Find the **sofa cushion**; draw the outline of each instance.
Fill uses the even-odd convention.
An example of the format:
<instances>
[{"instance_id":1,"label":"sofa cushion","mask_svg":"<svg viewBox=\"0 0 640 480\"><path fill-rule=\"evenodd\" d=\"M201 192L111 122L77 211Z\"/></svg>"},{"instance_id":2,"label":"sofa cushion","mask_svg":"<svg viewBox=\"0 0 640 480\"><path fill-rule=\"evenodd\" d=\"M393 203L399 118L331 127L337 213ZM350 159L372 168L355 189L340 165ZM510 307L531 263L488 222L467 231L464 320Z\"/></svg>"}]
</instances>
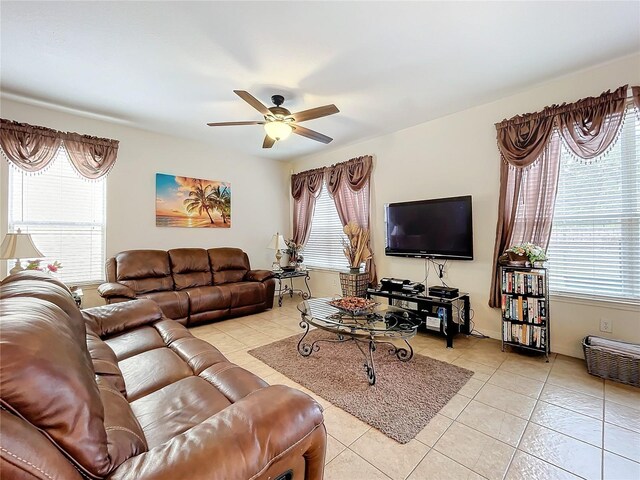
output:
<instances>
[{"instance_id":1,"label":"sofa cushion","mask_svg":"<svg viewBox=\"0 0 640 480\"><path fill-rule=\"evenodd\" d=\"M137 294L141 294L150 292L172 290L174 286L170 268L168 252L159 250L130 250L117 254L115 258L117 266L116 281L125 285L134 290Z\"/></svg>"},{"instance_id":2,"label":"sofa cushion","mask_svg":"<svg viewBox=\"0 0 640 480\"><path fill-rule=\"evenodd\" d=\"M240 249L224 247L225 248L214 248L207 250L213 274L213 284L216 285L243 281L246 274L250 269L249 260L247 254Z\"/></svg>"},{"instance_id":3,"label":"sofa cushion","mask_svg":"<svg viewBox=\"0 0 640 480\"><path fill-rule=\"evenodd\" d=\"M115 354L118 361L120 361L146 351L166 346L162 339L158 334L156 329L151 326L143 326L106 339L105 342L112 350Z\"/></svg>"},{"instance_id":4,"label":"sofa cushion","mask_svg":"<svg viewBox=\"0 0 640 480\"><path fill-rule=\"evenodd\" d=\"M217 389L205 380L197 376L189 376L139 399L133 402L131 406L143 429L150 448L157 446L186 431L229 406L231 402Z\"/></svg>"},{"instance_id":5,"label":"sofa cushion","mask_svg":"<svg viewBox=\"0 0 640 480\"><path fill-rule=\"evenodd\" d=\"M68 319L71 323L71 330L78 342L83 342L85 337L85 323L80 310L70 294L68 289L60 282L52 279L50 275L40 272L35 275L31 273L21 272L20 274L7 277L12 280L3 282L0 288L0 299L19 298L19 297L28 298L37 298L53 304L59 307L68 317ZM38 278L44 276L49 278ZM19 278L11 278L15 276Z\"/></svg>"},{"instance_id":6,"label":"sofa cushion","mask_svg":"<svg viewBox=\"0 0 640 480\"><path fill-rule=\"evenodd\" d=\"M212 285L212 277L208 254L205 249L191 248L181 248L179 249L172 249L168 251L174 283L176 290L208 285Z\"/></svg>"},{"instance_id":7,"label":"sofa cushion","mask_svg":"<svg viewBox=\"0 0 640 480\"><path fill-rule=\"evenodd\" d=\"M153 292L139 295L139 298L149 299L154 301L160 308L165 316L172 319L177 320L188 317L189 311L189 297L185 291L164 291L160 292Z\"/></svg>"},{"instance_id":8,"label":"sofa cushion","mask_svg":"<svg viewBox=\"0 0 640 480\"><path fill-rule=\"evenodd\" d=\"M0 351L0 390L2 394L2 405L20 416L45 433L81 467L92 475L105 476L126 459L143 451L146 447L143 441L123 431L105 429L105 412L84 337L78 342L77 324L59 307L52 302L36 298L3 298L0 304L0 319L2 331L2 347ZM116 417L109 415L111 426L119 422L120 410ZM58 295L54 288L51 295ZM41 282L53 288L57 286Z\"/></svg>"},{"instance_id":9,"label":"sofa cushion","mask_svg":"<svg viewBox=\"0 0 640 480\"><path fill-rule=\"evenodd\" d=\"M231 308L241 307L246 306L259 304L265 302L266 292L266 288L264 284L260 282L241 282L227 285L231 293Z\"/></svg>"},{"instance_id":10,"label":"sofa cushion","mask_svg":"<svg viewBox=\"0 0 640 480\"><path fill-rule=\"evenodd\" d=\"M228 310L231 303L231 292L226 284L221 286L213 286L199 287L186 290L189 296L190 306L190 313L195 314L209 311Z\"/></svg>"},{"instance_id":11,"label":"sofa cushion","mask_svg":"<svg viewBox=\"0 0 640 480\"><path fill-rule=\"evenodd\" d=\"M130 402L149 394L181 379L192 375L194 373L185 362L170 349L164 347L156 349L145 351L121 361L119 365L127 382L127 395Z\"/></svg>"}]
</instances>

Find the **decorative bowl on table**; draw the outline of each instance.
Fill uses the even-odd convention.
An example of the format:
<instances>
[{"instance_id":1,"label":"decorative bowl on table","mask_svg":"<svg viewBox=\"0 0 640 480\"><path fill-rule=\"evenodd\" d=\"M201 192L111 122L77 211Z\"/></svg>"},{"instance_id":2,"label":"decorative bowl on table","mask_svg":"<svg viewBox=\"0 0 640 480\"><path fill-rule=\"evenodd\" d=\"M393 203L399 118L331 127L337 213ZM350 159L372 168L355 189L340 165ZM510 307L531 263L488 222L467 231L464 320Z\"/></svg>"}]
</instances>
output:
<instances>
[{"instance_id":1,"label":"decorative bowl on table","mask_svg":"<svg viewBox=\"0 0 640 480\"><path fill-rule=\"evenodd\" d=\"M328 303L332 306L344 313L355 316L362 316L370 314L379 303L371 300L360 297L352 297L348 296L329 301Z\"/></svg>"}]
</instances>

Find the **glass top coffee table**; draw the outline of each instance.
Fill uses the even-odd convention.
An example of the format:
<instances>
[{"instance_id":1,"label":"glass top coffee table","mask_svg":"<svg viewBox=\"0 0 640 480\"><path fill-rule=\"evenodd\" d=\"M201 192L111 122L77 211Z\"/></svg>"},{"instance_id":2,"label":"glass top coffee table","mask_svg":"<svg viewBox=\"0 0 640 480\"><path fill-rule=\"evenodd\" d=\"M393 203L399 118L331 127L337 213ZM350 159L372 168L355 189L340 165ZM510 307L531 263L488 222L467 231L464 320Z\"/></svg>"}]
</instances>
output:
<instances>
[{"instance_id":1,"label":"glass top coffee table","mask_svg":"<svg viewBox=\"0 0 640 480\"><path fill-rule=\"evenodd\" d=\"M409 361L413 356L413 350L408 340L414 337L421 320L415 313L396 307L388 305L378 305L365 314L357 315L352 315L330 305L331 298L316 298L301 302L298 306L301 316L300 325L305 331L297 346L298 352L305 357L320 349L319 342L335 342L340 343L353 341L365 358L364 367L369 384L374 385L376 381L375 367L373 353L380 344L388 345L390 355L394 355L401 361ZM317 339L311 343L304 342L311 326L332 333L330 337ZM404 342L401 346L394 345L393 340Z\"/></svg>"}]
</instances>

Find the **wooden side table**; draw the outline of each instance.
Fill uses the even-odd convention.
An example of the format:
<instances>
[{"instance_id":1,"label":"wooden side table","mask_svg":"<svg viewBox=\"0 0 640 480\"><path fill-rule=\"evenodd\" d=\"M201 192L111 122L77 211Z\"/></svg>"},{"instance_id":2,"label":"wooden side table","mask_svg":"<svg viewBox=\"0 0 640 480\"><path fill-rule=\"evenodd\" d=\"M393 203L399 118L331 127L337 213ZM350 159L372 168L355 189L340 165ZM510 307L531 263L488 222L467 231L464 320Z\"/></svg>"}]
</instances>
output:
<instances>
[{"instance_id":1,"label":"wooden side table","mask_svg":"<svg viewBox=\"0 0 640 480\"><path fill-rule=\"evenodd\" d=\"M283 298L287 293L292 298L294 293L299 294L305 300L311 298L311 293L308 281L310 278L309 273L306 269L305 271L290 271L274 272L274 276L278 281L278 285L276 291L278 298L278 306L281 307ZM293 279L299 277L304 278L306 288L306 292L303 290L294 288L293 283ZM289 284L284 283L288 278Z\"/></svg>"}]
</instances>

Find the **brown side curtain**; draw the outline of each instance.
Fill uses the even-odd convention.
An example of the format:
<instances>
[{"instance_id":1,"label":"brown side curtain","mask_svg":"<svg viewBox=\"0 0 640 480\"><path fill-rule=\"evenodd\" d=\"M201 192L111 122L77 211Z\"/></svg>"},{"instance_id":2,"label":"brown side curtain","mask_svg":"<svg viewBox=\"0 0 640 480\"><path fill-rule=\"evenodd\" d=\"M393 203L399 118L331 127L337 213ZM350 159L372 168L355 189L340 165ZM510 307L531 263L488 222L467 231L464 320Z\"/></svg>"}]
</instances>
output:
<instances>
[{"instance_id":1,"label":"brown side curtain","mask_svg":"<svg viewBox=\"0 0 640 480\"><path fill-rule=\"evenodd\" d=\"M640 86L633 86L632 89L632 96L636 115L640 120Z\"/></svg>"},{"instance_id":2,"label":"brown side curtain","mask_svg":"<svg viewBox=\"0 0 640 480\"><path fill-rule=\"evenodd\" d=\"M41 171L47 167L55 156L62 142L62 138L57 131L43 127L33 126L4 119L0 119L0 146L4 154L10 163L27 173L33 173Z\"/></svg>"},{"instance_id":3,"label":"brown side curtain","mask_svg":"<svg viewBox=\"0 0 640 480\"><path fill-rule=\"evenodd\" d=\"M58 150L61 146L65 149L74 168L84 178L93 180L106 176L116 162L119 141L94 137L70 132L63 132L43 127L33 126L4 119L0 119L0 147L8 160L16 167L27 173L34 173L43 171L54 158Z\"/></svg>"},{"instance_id":4,"label":"brown side curtain","mask_svg":"<svg viewBox=\"0 0 640 480\"><path fill-rule=\"evenodd\" d=\"M343 226L350 222L354 222L370 231L370 180L373 164L371 156L363 156L326 168L325 179L328 191L334 200L339 217ZM370 277L370 283L377 284L377 273L373 257L366 262L366 267ZM369 250L373 250L369 239Z\"/></svg>"},{"instance_id":5,"label":"brown side curtain","mask_svg":"<svg viewBox=\"0 0 640 480\"><path fill-rule=\"evenodd\" d=\"M116 160L119 142L115 140L104 139L73 133L65 134L64 140L64 144L72 164L78 173L85 178L94 180L108 174L113 167Z\"/></svg>"},{"instance_id":6,"label":"brown side curtain","mask_svg":"<svg viewBox=\"0 0 640 480\"><path fill-rule=\"evenodd\" d=\"M321 190L324 176L324 169L320 168L299 173L291 176L291 191L294 199L293 216L293 242L304 245L308 240L311 229L311 223L314 212L316 200Z\"/></svg>"},{"instance_id":7,"label":"brown side curtain","mask_svg":"<svg viewBox=\"0 0 640 480\"><path fill-rule=\"evenodd\" d=\"M572 153L579 158L589 160L605 152L613 144L620 130L624 113L627 86L622 86L612 93L608 91L595 98L591 97L574 103L548 107L541 112L519 116L496 124L498 146L503 162L500 175L500 195L492 271L492 281L489 302L490 307L501 307L501 302L498 257L511 245L528 242L547 248L551 231L559 173L561 144L564 141Z\"/></svg>"}]
</instances>

